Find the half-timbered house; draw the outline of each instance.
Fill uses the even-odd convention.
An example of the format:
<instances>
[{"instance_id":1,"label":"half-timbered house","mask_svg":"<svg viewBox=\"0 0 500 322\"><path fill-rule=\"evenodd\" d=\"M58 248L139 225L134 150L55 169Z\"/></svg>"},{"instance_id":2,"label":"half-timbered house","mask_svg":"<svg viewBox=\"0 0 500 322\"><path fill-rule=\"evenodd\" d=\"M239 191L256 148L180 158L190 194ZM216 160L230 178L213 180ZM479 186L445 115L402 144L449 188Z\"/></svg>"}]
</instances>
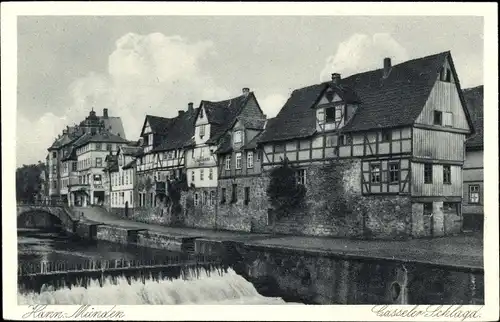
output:
<instances>
[{"instance_id":1,"label":"half-timbered house","mask_svg":"<svg viewBox=\"0 0 500 322\"><path fill-rule=\"evenodd\" d=\"M142 152L137 156L136 164L138 207L155 207L157 203L156 196L165 193L165 185L164 181L165 175L164 171L157 170L157 165L158 153L154 150L161 145L166 139L168 132L175 122L175 118L169 118L147 115L144 121L140 136Z\"/></svg>"},{"instance_id":2,"label":"half-timbered house","mask_svg":"<svg viewBox=\"0 0 500 322\"><path fill-rule=\"evenodd\" d=\"M450 52L446 52L393 65L389 57L383 60L382 68L357 74L344 78L335 73L330 81L295 90L259 141L264 151L262 163L265 170L280 165L285 157L295 169L297 181L307 188L305 207L276 223L278 232L314 235L380 238L436 236L461 232L462 171L464 160L464 145L466 137L474 131Z\"/></svg>"},{"instance_id":3,"label":"half-timbered house","mask_svg":"<svg viewBox=\"0 0 500 322\"><path fill-rule=\"evenodd\" d=\"M222 101L214 102L202 100L195 116L195 127L194 136L191 141L186 147L186 170L188 187L191 187L191 195L186 201L187 214L186 219L186 225L211 228L215 227L218 201L217 191L219 171L216 151L226 133L236 124L238 116L242 119L256 119L261 120L265 117L253 92L250 92L249 88L243 88L242 95ZM240 132L241 136L243 139L243 132Z\"/></svg>"},{"instance_id":4,"label":"half-timbered house","mask_svg":"<svg viewBox=\"0 0 500 322\"><path fill-rule=\"evenodd\" d=\"M474 230L482 231L484 222L484 196L483 151L484 147L483 130L483 92L484 88L482 85L477 87L471 88L464 90L464 94L468 109L474 124L475 134L466 141L466 153L463 171L463 220L463 229L467 231Z\"/></svg>"}]
</instances>

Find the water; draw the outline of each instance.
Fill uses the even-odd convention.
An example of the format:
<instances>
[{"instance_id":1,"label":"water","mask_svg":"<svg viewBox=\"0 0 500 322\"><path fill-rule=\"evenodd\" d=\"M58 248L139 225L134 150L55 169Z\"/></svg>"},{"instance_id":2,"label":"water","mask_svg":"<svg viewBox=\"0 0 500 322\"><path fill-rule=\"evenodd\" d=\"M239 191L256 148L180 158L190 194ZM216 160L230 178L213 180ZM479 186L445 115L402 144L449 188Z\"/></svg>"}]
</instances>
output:
<instances>
[{"instance_id":1,"label":"water","mask_svg":"<svg viewBox=\"0 0 500 322\"><path fill-rule=\"evenodd\" d=\"M56 289L49 287L43 287L40 293L31 290L19 289L18 296L18 305L39 304L62 304L121 305L212 304L284 304L283 299L262 297L256 290L253 285L230 269L223 274L218 270L194 272L187 277L171 280L155 280L150 278L143 281L137 280L127 281L126 277L106 278L101 288L98 280L94 280L86 287L78 285ZM64 261L73 264L89 260L113 260L117 259L134 260L161 260L169 255L177 253L132 246L127 246L104 242L95 243L83 241L76 241L58 232L49 232L32 229L18 229L18 260L20 264L36 264L45 261Z\"/></svg>"}]
</instances>

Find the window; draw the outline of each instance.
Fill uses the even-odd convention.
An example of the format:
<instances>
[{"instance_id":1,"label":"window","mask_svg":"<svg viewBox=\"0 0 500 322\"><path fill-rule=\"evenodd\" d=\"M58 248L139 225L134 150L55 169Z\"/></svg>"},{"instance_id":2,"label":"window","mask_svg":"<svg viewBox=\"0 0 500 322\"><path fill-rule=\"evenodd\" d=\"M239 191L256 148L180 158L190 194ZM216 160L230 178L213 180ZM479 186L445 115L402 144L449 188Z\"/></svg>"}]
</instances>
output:
<instances>
[{"instance_id":1,"label":"window","mask_svg":"<svg viewBox=\"0 0 500 322\"><path fill-rule=\"evenodd\" d=\"M204 179L204 169L200 169L200 181L203 181Z\"/></svg>"},{"instance_id":2,"label":"window","mask_svg":"<svg viewBox=\"0 0 500 322\"><path fill-rule=\"evenodd\" d=\"M214 205L215 203L215 191L210 191L210 205Z\"/></svg>"},{"instance_id":3,"label":"window","mask_svg":"<svg viewBox=\"0 0 500 322\"><path fill-rule=\"evenodd\" d=\"M306 183L306 170L304 169L298 169L296 172L296 176L297 184L305 185Z\"/></svg>"},{"instance_id":4,"label":"window","mask_svg":"<svg viewBox=\"0 0 500 322\"><path fill-rule=\"evenodd\" d=\"M213 179L213 169L211 168L210 167L209 172L208 179L211 180Z\"/></svg>"},{"instance_id":5,"label":"window","mask_svg":"<svg viewBox=\"0 0 500 322\"><path fill-rule=\"evenodd\" d=\"M232 197L231 202L233 203L237 202L237 184L232 184Z\"/></svg>"},{"instance_id":6,"label":"window","mask_svg":"<svg viewBox=\"0 0 500 322\"><path fill-rule=\"evenodd\" d=\"M241 169L242 167L242 156L241 152L237 153L236 154L236 169Z\"/></svg>"},{"instance_id":7,"label":"window","mask_svg":"<svg viewBox=\"0 0 500 322\"><path fill-rule=\"evenodd\" d=\"M432 164L424 164L424 184L430 184L432 183L433 173L433 169Z\"/></svg>"},{"instance_id":8,"label":"window","mask_svg":"<svg viewBox=\"0 0 500 322\"><path fill-rule=\"evenodd\" d=\"M392 137L392 132L389 130L385 130L381 132L381 142L390 142Z\"/></svg>"},{"instance_id":9,"label":"window","mask_svg":"<svg viewBox=\"0 0 500 322\"><path fill-rule=\"evenodd\" d=\"M107 151L111 151L112 149L112 145L110 144L106 144L106 149Z\"/></svg>"},{"instance_id":10,"label":"window","mask_svg":"<svg viewBox=\"0 0 500 322\"><path fill-rule=\"evenodd\" d=\"M124 203L124 192L121 192L120 195L120 205L123 205Z\"/></svg>"},{"instance_id":11,"label":"window","mask_svg":"<svg viewBox=\"0 0 500 322\"><path fill-rule=\"evenodd\" d=\"M225 203L226 201L226 188L221 188L221 203Z\"/></svg>"},{"instance_id":12,"label":"window","mask_svg":"<svg viewBox=\"0 0 500 322\"><path fill-rule=\"evenodd\" d=\"M435 110L434 113L434 117L433 124L436 125L442 125L442 112L440 111Z\"/></svg>"},{"instance_id":13,"label":"window","mask_svg":"<svg viewBox=\"0 0 500 322\"><path fill-rule=\"evenodd\" d=\"M330 107L325 109L326 122L329 123L334 122L335 120L336 114L335 109L334 107Z\"/></svg>"},{"instance_id":14,"label":"window","mask_svg":"<svg viewBox=\"0 0 500 322\"><path fill-rule=\"evenodd\" d=\"M52 167L52 173L55 174L56 174L56 167L55 163Z\"/></svg>"},{"instance_id":15,"label":"window","mask_svg":"<svg viewBox=\"0 0 500 322\"><path fill-rule=\"evenodd\" d=\"M194 198L194 205L197 206L199 202L199 201L198 197L199 199L198 193L195 193Z\"/></svg>"},{"instance_id":16,"label":"window","mask_svg":"<svg viewBox=\"0 0 500 322\"><path fill-rule=\"evenodd\" d=\"M389 177L390 183L398 183L400 178L400 174L399 163L389 163Z\"/></svg>"},{"instance_id":17,"label":"window","mask_svg":"<svg viewBox=\"0 0 500 322\"><path fill-rule=\"evenodd\" d=\"M207 205L208 201L208 193L209 192L205 191L203 193L203 204Z\"/></svg>"},{"instance_id":18,"label":"window","mask_svg":"<svg viewBox=\"0 0 500 322\"><path fill-rule=\"evenodd\" d=\"M371 183L380 183L380 164L371 164L370 169L370 178Z\"/></svg>"},{"instance_id":19,"label":"window","mask_svg":"<svg viewBox=\"0 0 500 322\"><path fill-rule=\"evenodd\" d=\"M153 193L150 193L150 206L152 207L156 206L156 198L155 198Z\"/></svg>"},{"instance_id":20,"label":"window","mask_svg":"<svg viewBox=\"0 0 500 322\"><path fill-rule=\"evenodd\" d=\"M253 168L253 151L248 151L247 154L247 168Z\"/></svg>"},{"instance_id":21,"label":"window","mask_svg":"<svg viewBox=\"0 0 500 322\"><path fill-rule=\"evenodd\" d=\"M338 142L337 141L338 137L335 135L330 135L326 136L326 147L336 147Z\"/></svg>"},{"instance_id":22,"label":"window","mask_svg":"<svg viewBox=\"0 0 500 322\"><path fill-rule=\"evenodd\" d=\"M199 131L200 138L201 136L202 138L205 134L205 125L201 125Z\"/></svg>"},{"instance_id":23,"label":"window","mask_svg":"<svg viewBox=\"0 0 500 322\"><path fill-rule=\"evenodd\" d=\"M191 173L191 181L194 182L195 180L195 173L194 169Z\"/></svg>"},{"instance_id":24,"label":"window","mask_svg":"<svg viewBox=\"0 0 500 322\"><path fill-rule=\"evenodd\" d=\"M339 138L339 144L340 146L344 146L345 144L345 135L340 135Z\"/></svg>"},{"instance_id":25,"label":"window","mask_svg":"<svg viewBox=\"0 0 500 322\"><path fill-rule=\"evenodd\" d=\"M480 200L480 186L478 185L469 185L469 203L472 204L479 204Z\"/></svg>"},{"instance_id":26,"label":"window","mask_svg":"<svg viewBox=\"0 0 500 322\"><path fill-rule=\"evenodd\" d=\"M226 155L225 162L225 170L230 170L231 168L231 157L229 154L227 157Z\"/></svg>"},{"instance_id":27,"label":"window","mask_svg":"<svg viewBox=\"0 0 500 322\"><path fill-rule=\"evenodd\" d=\"M451 166L449 165L443 165L443 183L448 185L451 184Z\"/></svg>"},{"instance_id":28,"label":"window","mask_svg":"<svg viewBox=\"0 0 500 322\"><path fill-rule=\"evenodd\" d=\"M96 143L96 150L101 150L101 143Z\"/></svg>"},{"instance_id":29,"label":"window","mask_svg":"<svg viewBox=\"0 0 500 322\"><path fill-rule=\"evenodd\" d=\"M250 189L249 187L245 187L244 190L244 204L247 205L249 204L250 198Z\"/></svg>"},{"instance_id":30,"label":"window","mask_svg":"<svg viewBox=\"0 0 500 322\"><path fill-rule=\"evenodd\" d=\"M96 157L96 167L102 167L102 158L98 157L97 159Z\"/></svg>"},{"instance_id":31,"label":"window","mask_svg":"<svg viewBox=\"0 0 500 322\"><path fill-rule=\"evenodd\" d=\"M76 162L72 162L72 169L73 173L75 171L77 171L77 163Z\"/></svg>"},{"instance_id":32,"label":"window","mask_svg":"<svg viewBox=\"0 0 500 322\"><path fill-rule=\"evenodd\" d=\"M242 131L235 131L234 133L234 137L233 142L236 143L242 143Z\"/></svg>"}]
</instances>

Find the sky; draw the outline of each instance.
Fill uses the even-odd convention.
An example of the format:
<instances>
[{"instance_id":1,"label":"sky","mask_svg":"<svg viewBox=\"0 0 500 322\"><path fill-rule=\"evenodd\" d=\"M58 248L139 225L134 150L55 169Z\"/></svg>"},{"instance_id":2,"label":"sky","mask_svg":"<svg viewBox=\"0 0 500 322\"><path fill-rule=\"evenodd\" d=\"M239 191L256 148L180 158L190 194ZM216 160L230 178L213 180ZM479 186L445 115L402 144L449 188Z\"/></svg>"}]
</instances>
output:
<instances>
[{"instance_id":1,"label":"sky","mask_svg":"<svg viewBox=\"0 0 500 322\"><path fill-rule=\"evenodd\" d=\"M17 166L45 160L47 149L65 127L83 120L92 108L101 116L103 108L108 108L110 116L121 116L128 140L137 140L146 114L173 117L191 101L196 107L201 100L221 100L240 95L243 87L249 87L254 92L267 117L274 117L294 89L328 80L333 72L341 73L342 77L367 70L382 68L384 57L391 57L394 64L410 59L450 50L455 63L462 89L483 84L483 18L462 16L449 17L437 16L403 17L387 16L105 16L26 16L18 18L18 70L16 160Z\"/></svg>"}]
</instances>

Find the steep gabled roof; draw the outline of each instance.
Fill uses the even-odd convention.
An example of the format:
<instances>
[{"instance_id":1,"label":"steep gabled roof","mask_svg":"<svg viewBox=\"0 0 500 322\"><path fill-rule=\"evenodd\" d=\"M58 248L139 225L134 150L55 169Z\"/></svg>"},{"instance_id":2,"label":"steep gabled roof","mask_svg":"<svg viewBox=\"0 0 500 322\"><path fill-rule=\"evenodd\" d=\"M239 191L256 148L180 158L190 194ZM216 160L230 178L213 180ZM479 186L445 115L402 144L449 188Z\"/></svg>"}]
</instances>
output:
<instances>
[{"instance_id":1,"label":"steep gabled roof","mask_svg":"<svg viewBox=\"0 0 500 322\"><path fill-rule=\"evenodd\" d=\"M471 149L482 149L484 145L483 127L484 91L484 86L482 85L472 88L466 89L463 91L468 110L474 126L475 134L468 138L466 142L466 148Z\"/></svg>"},{"instance_id":2,"label":"steep gabled roof","mask_svg":"<svg viewBox=\"0 0 500 322\"><path fill-rule=\"evenodd\" d=\"M193 137L195 129L195 122L198 109L190 110L186 111L174 119L175 121L168 131L164 140L159 146L153 149L153 151L164 151L176 149L180 149Z\"/></svg>"},{"instance_id":3,"label":"steep gabled roof","mask_svg":"<svg viewBox=\"0 0 500 322\"><path fill-rule=\"evenodd\" d=\"M360 131L401 126L411 125L420 114L437 79L438 72L448 58L453 68L450 51L411 60L392 66L389 75L385 78L383 69L378 69L353 75L340 80L338 85L330 81L295 90L276 117L276 121L268 127L258 142L278 141L311 136L316 132L316 116L314 106L329 86L350 101L360 101L359 106L353 116L342 129L342 131ZM455 76L458 93L462 97L457 78Z\"/></svg>"},{"instance_id":4,"label":"steep gabled roof","mask_svg":"<svg viewBox=\"0 0 500 322\"><path fill-rule=\"evenodd\" d=\"M167 118L156 116L150 115L146 115L141 132L141 137L143 134L144 130L147 123L149 123L151 130L153 134L166 134L171 126L175 123L175 118Z\"/></svg>"},{"instance_id":5,"label":"steep gabled roof","mask_svg":"<svg viewBox=\"0 0 500 322\"><path fill-rule=\"evenodd\" d=\"M255 99L254 92L249 92L251 93L241 95L233 98L217 102L205 101L204 100L200 102L200 108L196 114L196 119L201 108L204 107L208 121L210 124L210 137L207 141L208 144L214 144L232 125L237 116L238 116L251 98Z\"/></svg>"},{"instance_id":6,"label":"steep gabled roof","mask_svg":"<svg viewBox=\"0 0 500 322\"><path fill-rule=\"evenodd\" d=\"M127 143L128 141L121 137L112 133L104 131L105 132L100 132L92 134L93 133L88 133L88 132L83 135L77 140L75 141L74 146L77 148L91 142L106 143Z\"/></svg>"}]
</instances>

